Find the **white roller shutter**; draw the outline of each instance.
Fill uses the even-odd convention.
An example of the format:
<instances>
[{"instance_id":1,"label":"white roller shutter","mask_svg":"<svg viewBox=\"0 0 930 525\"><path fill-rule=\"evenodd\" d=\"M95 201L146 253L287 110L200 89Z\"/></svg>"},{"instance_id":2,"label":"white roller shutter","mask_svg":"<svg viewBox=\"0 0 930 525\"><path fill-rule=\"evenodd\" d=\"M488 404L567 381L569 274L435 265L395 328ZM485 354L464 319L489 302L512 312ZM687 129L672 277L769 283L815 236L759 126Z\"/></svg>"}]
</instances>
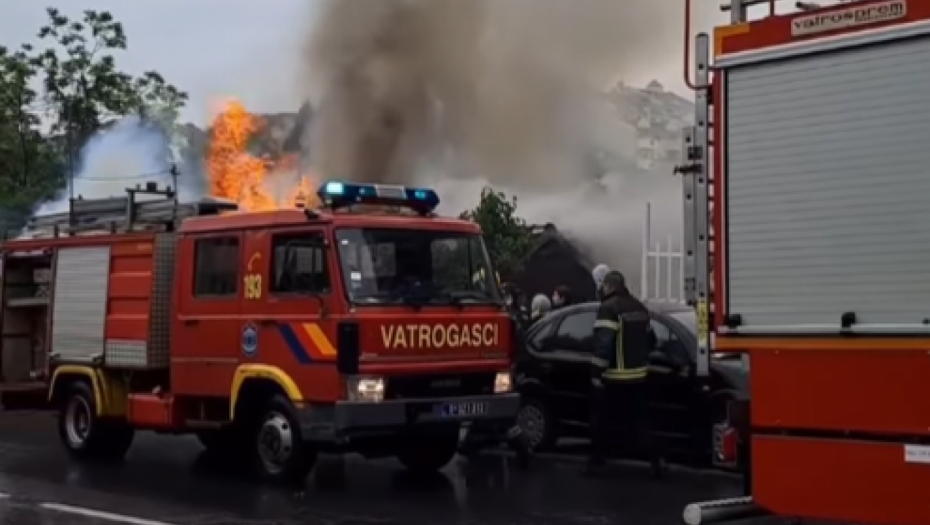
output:
<instances>
[{"instance_id":1,"label":"white roller shutter","mask_svg":"<svg viewBox=\"0 0 930 525\"><path fill-rule=\"evenodd\" d=\"M726 73L726 216L728 313L741 315L743 328L776 332L836 330L843 312L855 312L859 331L919 331L930 316L930 38L922 37L730 67Z\"/></svg>"},{"instance_id":2,"label":"white roller shutter","mask_svg":"<svg viewBox=\"0 0 930 525\"><path fill-rule=\"evenodd\" d=\"M106 318L110 261L110 247L86 247L82 248L62 248L57 255L54 285L54 302L52 326L52 351L62 361L89 361L95 356L102 355L104 348L104 334Z\"/></svg>"}]
</instances>

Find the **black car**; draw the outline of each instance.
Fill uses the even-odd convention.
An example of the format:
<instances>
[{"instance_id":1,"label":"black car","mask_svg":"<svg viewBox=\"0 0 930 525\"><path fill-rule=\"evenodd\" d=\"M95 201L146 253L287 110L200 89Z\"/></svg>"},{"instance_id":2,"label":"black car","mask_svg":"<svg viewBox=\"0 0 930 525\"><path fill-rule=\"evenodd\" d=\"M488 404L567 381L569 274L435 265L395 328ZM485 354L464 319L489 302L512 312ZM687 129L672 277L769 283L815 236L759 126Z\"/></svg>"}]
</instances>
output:
<instances>
[{"instance_id":1,"label":"black car","mask_svg":"<svg viewBox=\"0 0 930 525\"><path fill-rule=\"evenodd\" d=\"M706 464L711 462L714 445L715 425L725 422L728 401L748 398L748 366L738 357L714 355L711 360L709 378L700 379L694 374L697 345L695 314L687 305L649 304L657 345L650 357L651 412L656 440L671 458L692 463ZM517 419L536 449L553 448L560 438L587 438L589 429L590 357L593 345L593 326L599 303L591 302L556 310L534 324L525 333L523 351L515 366L515 382L525 401ZM635 457L636 451L627 443L617 443L618 454Z\"/></svg>"}]
</instances>

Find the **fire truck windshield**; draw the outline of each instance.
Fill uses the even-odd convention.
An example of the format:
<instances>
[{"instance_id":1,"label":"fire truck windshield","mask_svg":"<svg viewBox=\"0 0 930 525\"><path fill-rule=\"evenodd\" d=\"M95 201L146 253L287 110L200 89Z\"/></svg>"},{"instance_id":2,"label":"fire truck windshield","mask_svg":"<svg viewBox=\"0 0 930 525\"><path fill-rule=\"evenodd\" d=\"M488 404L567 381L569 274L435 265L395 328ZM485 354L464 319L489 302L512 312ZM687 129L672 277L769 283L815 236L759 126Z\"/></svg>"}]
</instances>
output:
<instances>
[{"instance_id":1,"label":"fire truck windshield","mask_svg":"<svg viewBox=\"0 0 930 525\"><path fill-rule=\"evenodd\" d=\"M482 239L480 235L455 232L372 228L368 229L339 229L336 233L345 288L350 300L359 305L411 304L420 306L431 305L500 304L501 300L495 275Z\"/></svg>"}]
</instances>

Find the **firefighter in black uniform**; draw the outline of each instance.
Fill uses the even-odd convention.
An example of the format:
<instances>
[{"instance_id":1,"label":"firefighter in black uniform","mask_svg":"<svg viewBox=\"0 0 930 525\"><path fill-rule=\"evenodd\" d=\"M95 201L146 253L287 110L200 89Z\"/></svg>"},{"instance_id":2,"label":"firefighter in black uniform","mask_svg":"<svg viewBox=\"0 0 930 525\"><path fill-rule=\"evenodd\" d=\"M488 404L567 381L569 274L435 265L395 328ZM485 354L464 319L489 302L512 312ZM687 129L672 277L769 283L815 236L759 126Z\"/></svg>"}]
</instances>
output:
<instances>
[{"instance_id":1,"label":"firefighter in black uniform","mask_svg":"<svg viewBox=\"0 0 930 525\"><path fill-rule=\"evenodd\" d=\"M650 327L650 317L647 308L629 292L622 274L615 271L607 273L601 285L601 301L594 326L594 351L591 359L592 405L592 443L586 471L594 473L602 469L617 427L623 426L622 430L633 433L633 441L649 456L655 476L661 476L665 469L665 462L652 442L649 408L649 395L646 382L649 355L655 345L655 336Z\"/></svg>"}]
</instances>

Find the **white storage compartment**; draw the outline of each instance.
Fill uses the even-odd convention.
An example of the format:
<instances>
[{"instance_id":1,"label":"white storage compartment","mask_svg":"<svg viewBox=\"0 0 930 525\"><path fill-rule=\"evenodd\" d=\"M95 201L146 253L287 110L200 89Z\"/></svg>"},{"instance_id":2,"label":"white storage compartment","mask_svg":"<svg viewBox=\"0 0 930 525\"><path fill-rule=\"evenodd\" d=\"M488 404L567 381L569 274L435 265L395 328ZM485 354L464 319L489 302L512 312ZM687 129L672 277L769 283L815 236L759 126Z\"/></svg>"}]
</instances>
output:
<instances>
[{"instance_id":1,"label":"white storage compartment","mask_svg":"<svg viewBox=\"0 0 930 525\"><path fill-rule=\"evenodd\" d=\"M52 329L52 352L59 360L67 362L88 362L103 356L110 264L110 246L96 247L63 248L58 251L55 276Z\"/></svg>"},{"instance_id":2,"label":"white storage compartment","mask_svg":"<svg viewBox=\"0 0 930 525\"><path fill-rule=\"evenodd\" d=\"M726 67L725 141L726 271L728 313L741 316L740 331L775 333L837 332L843 313L856 313L855 332L930 332L924 321L930 318L930 37L922 36L743 64L735 62Z\"/></svg>"}]
</instances>

